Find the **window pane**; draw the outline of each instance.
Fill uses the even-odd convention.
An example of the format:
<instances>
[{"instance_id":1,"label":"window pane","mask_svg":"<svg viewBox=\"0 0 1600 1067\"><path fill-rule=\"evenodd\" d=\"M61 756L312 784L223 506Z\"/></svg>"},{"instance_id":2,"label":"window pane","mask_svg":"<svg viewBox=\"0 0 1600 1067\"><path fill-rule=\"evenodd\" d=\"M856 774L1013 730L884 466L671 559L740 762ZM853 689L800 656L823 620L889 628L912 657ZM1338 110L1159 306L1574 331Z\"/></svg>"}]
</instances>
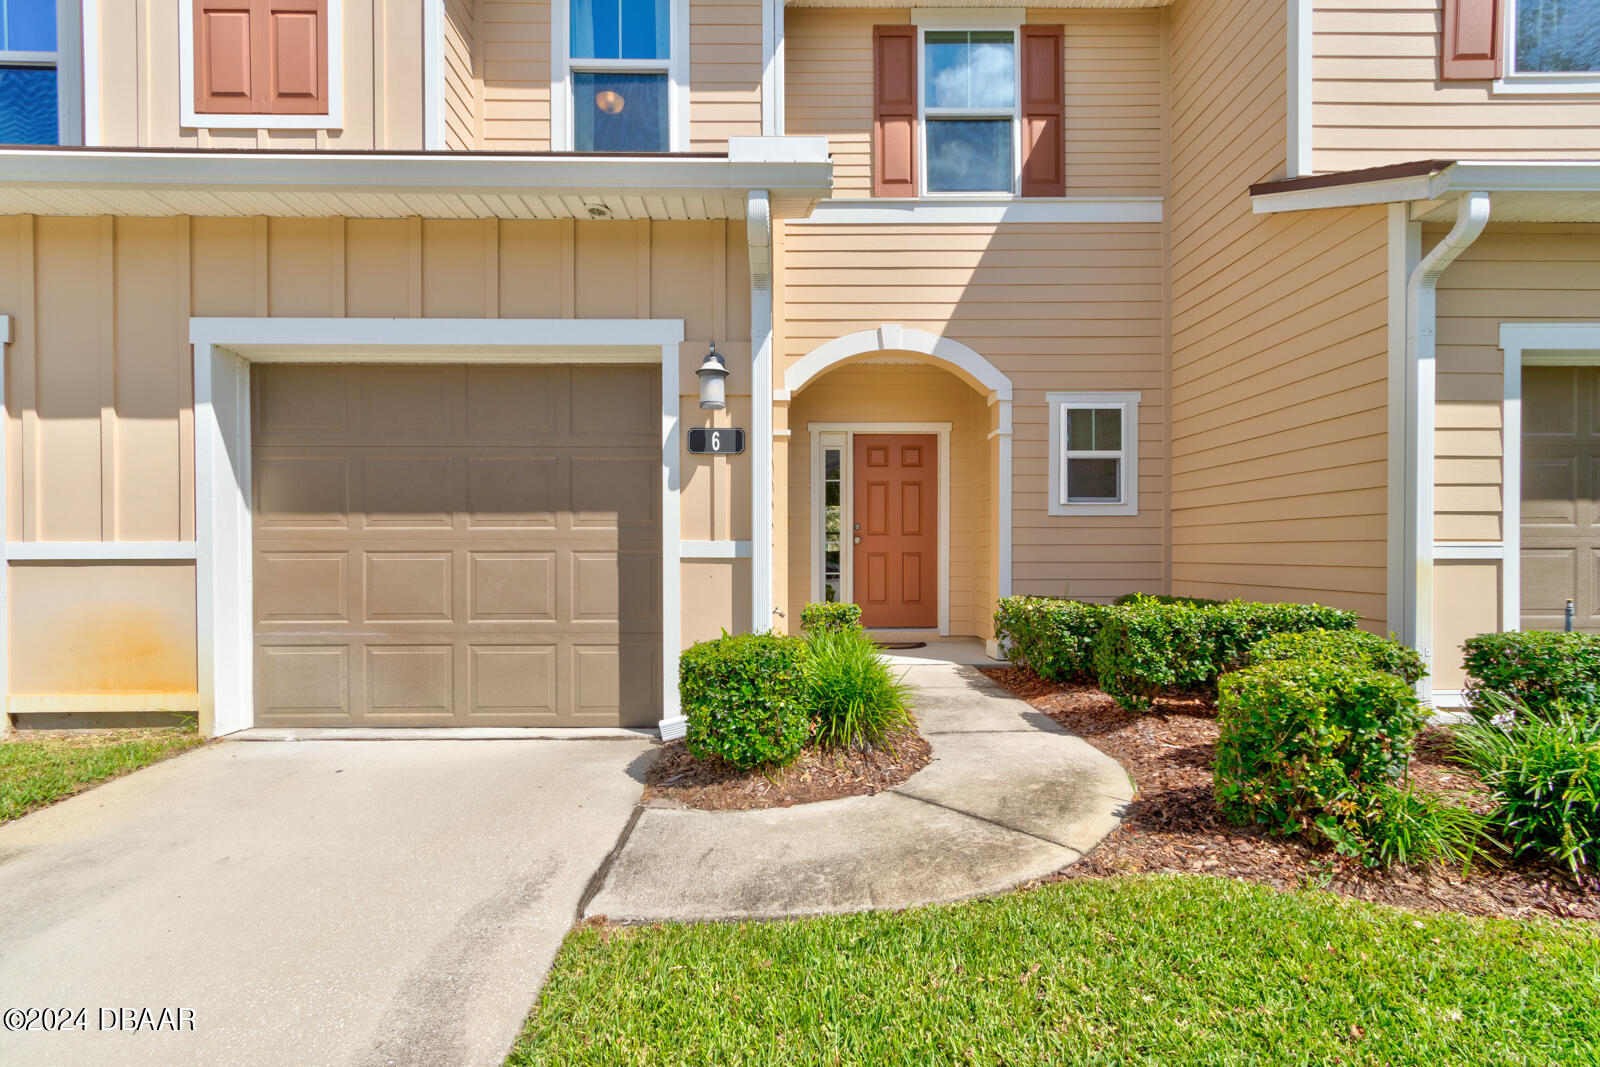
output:
<instances>
[{"instance_id":1,"label":"window pane","mask_svg":"<svg viewBox=\"0 0 1600 1067\"><path fill-rule=\"evenodd\" d=\"M1068 459L1068 502L1116 502L1120 500L1120 459Z\"/></svg>"},{"instance_id":2,"label":"window pane","mask_svg":"<svg viewBox=\"0 0 1600 1067\"><path fill-rule=\"evenodd\" d=\"M571 0L570 55L575 58L630 59L665 59L669 57L670 21L668 0Z\"/></svg>"},{"instance_id":3,"label":"window pane","mask_svg":"<svg viewBox=\"0 0 1600 1067\"><path fill-rule=\"evenodd\" d=\"M574 74L575 149L579 151L662 152L668 150L667 95L667 75L617 74L602 72L578 72Z\"/></svg>"},{"instance_id":4,"label":"window pane","mask_svg":"<svg viewBox=\"0 0 1600 1067\"><path fill-rule=\"evenodd\" d=\"M1013 34L1008 31L928 31L925 36L925 105L930 108L949 107L1011 107L1015 99L1015 59Z\"/></svg>"},{"instance_id":5,"label":"window pane","mask_svg":"<svg viewBox=\"0 0 1600 1067\"><path fill-rule=\"evenodd\" d=\"M48 145L57 143L59 132L57 108L57 76L54 68L0 67L0 144L15 144Z\"/></svg>"},{"instance_id":6,"label":"window pane","mask_svg":"<svg viewBox=\"0 0 1600 1067\"><path fill-rule=\"evenodd\" d=\"M1010 192L1012 188L1013 156L1012 149L1012 124L1010 120L963 120L931 120L926 124L928 189L937 192Z\"/></svg>"},{"instance_id":7,"label":"window pane","mask_svg":"<svg viewBox=\"0 0 1600 1067\"><path fill-rule=\"evenodd\" d=\"M52 52L56 50L56 0L4 0L3 7L5 16L0 48L7 50Z\"/></svg>"},{"instance_id":8,"label":"window pane","mask_svg":"<svg viewBox=\"0 0 1600 1067\"><path fill-rule=\"evenodd\" d=\"M1516 0L1516 70L1527 72L1585 72L1600 71L1600 3L1595 0Z\"/></svg>"},{"instance_id":9,"label":"window pane","mask_svg":"<svg viewBox=\"0 0 1600 1067\"><path fill-rule=\"evenodd\" d=\"M1068 409L1068 448L1073 451L1116 451L1122 449L1121 434L1121 410L1116 408L1100 409Z\"/></svg>"}]
</instances>

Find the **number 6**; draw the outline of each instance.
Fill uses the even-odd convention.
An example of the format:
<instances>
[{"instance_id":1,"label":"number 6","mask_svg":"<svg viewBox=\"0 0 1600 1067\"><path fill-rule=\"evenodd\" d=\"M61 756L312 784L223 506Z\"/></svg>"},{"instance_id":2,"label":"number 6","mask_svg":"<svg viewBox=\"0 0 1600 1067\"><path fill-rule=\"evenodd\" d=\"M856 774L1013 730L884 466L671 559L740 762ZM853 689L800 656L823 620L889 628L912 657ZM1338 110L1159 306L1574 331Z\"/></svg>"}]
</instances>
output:
<instances>
[{"instance_id":1,"label":"number 6","mask_svg":"<svg viewBox=\"0 0 1600 1067\"><path fill-rule=\"evenodd\" d=\"M720 432L714 430L711 435L711 442L710 449L712 452L716 452L720 450Z\"/></svg>"}]
</instances>

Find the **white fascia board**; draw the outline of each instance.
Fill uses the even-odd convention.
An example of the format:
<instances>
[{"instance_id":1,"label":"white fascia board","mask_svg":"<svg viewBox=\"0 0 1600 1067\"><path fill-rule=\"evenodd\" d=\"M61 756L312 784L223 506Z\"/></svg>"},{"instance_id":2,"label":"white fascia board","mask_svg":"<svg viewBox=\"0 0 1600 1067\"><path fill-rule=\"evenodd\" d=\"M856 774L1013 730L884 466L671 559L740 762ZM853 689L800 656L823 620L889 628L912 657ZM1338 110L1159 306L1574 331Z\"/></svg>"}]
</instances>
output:
<instances>
[{"instance_id":1,"label":"white fascia board","mask_svg":"<svg viewBox=\"0 0 1600 1067\"><path fill-rule=\"evenodd\" d=\"M211 151L79 151L11 149L0 151L0 183L13 186L44 184L107 187L155 187L172 191L218 187L266 190L302 187L308 191L442 190L488 194L526 195L544 190L631 193L650 190L691 195L698 191L766 189L814 191L819 197L831 190L832 166L824 153L819 160L808 146L801 146L807 158L778 161L701 157L550 155L484 155L464 153L294 153L272 154Z\"/></svg>"},{"instance_id":2,"label":"white fascia board","mask_svg":"<svg viewBox=\"0 0 1600 1067\"><path fill-rule=\"evenodd\" d=\"M830 159L828 138L824 137L790 136L730 136L728 140L728 156L732 163L828 163Z\"/></svg>"},{"instance_id":3,"label":"white fascia board","mask_svg":"<svg viewBox=\"0 0 1600 1067\"><path fill-rule=\"evenodd\" d=\"M1162 197L1069 197L1065 198L992 199L866 198L821 201L807 218L789 220L785 225L891 224L1110 223L1160 223L1163 219Z\"/></svg>"},{"instance_id":4,"label":"white fascia board","mask_svg":"<svg viewBox=\"0 0 1600 1067\"><path fill-rule=\"evenodd\" d=\"M1441 190L1435 192L1437 176L1423 175L1356 184L1331 186L1256 195L1252 197L1252 209L1254 214L1263 214L1337 207L1361 206L1404 201L1436 199Z\"/></svg>"},{"instance_id":5,"label":"white fascia board","mask_svg":"<svg viewBox=\"0 0 1600 1067\"><path fill-rule=\"evenodd\" d=\"M1553 192L1600 193L1600 163L1577 161L1458 161L1434 174L1260 194L1251 197L1254 214L1411 201L1434 201L1471 192Z\"/></svg>"}]
</instances>

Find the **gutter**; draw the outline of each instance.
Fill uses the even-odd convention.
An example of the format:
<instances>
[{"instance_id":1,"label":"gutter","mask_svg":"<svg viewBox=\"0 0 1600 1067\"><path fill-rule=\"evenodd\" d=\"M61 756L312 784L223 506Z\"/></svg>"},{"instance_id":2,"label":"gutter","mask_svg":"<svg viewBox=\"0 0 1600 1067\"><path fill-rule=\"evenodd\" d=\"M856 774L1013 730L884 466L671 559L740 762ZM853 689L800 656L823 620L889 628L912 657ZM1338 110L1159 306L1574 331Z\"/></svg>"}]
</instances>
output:
<instances>
[{"instance_id":1,"label":"gutter","mask_svg":"<svg viewBox=\"0 0 1600 1067\"><path fill-rule=\"evenodd\" d=\"M1433 578L1436 367L1436 286L1441 275L1481 234L1491 218L1491 201L1488 192L1472 191L1459 200L1455 224L1443 240L1423 258L1409 276L1406 287L1406 390L1409 400L1406 433L1406 527L1404 541L1405 589L1401 639L1418 649L1431 672L1433 661ZM1426 676L1418 685L1420 697L1431 700L1432 684Z\"/></svg>"}]
</instances>

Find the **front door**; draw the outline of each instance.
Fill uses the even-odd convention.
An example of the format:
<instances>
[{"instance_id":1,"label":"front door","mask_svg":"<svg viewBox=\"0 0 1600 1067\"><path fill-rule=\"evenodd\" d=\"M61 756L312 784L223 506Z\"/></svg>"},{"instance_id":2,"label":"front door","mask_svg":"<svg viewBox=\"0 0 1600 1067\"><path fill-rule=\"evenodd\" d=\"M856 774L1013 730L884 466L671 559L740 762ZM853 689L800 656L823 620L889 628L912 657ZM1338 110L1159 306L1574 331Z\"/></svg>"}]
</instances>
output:
<instances>
[{"instance_id":1,"label":"front door","mask_svg":"<svg viewBox=\"0 0 1600 1067\"><path fill-rule=\"evenodd\" d=\"M1523 368L1523 437L1521 527L1521 627L1526 630L1563 630L1568 598L1574 601L1574 628L1580 632L1600 633L1600 592L1596 586L1596 566L1600 561L1600 366L1531 366Z\"/></svg>"},{"instance_id":2,"label":"front door","mask_svg":"<svg viewBox=\"0 0 1600 1067\"><path fill-rule=\"evenodd\" d=\"M853 475L854 598L861 607L864 626L880 629L935 628L938 624L937 583L938 535L938 506L937 435L862 434L854 436Z\"/></svg>"}]
</instances>

